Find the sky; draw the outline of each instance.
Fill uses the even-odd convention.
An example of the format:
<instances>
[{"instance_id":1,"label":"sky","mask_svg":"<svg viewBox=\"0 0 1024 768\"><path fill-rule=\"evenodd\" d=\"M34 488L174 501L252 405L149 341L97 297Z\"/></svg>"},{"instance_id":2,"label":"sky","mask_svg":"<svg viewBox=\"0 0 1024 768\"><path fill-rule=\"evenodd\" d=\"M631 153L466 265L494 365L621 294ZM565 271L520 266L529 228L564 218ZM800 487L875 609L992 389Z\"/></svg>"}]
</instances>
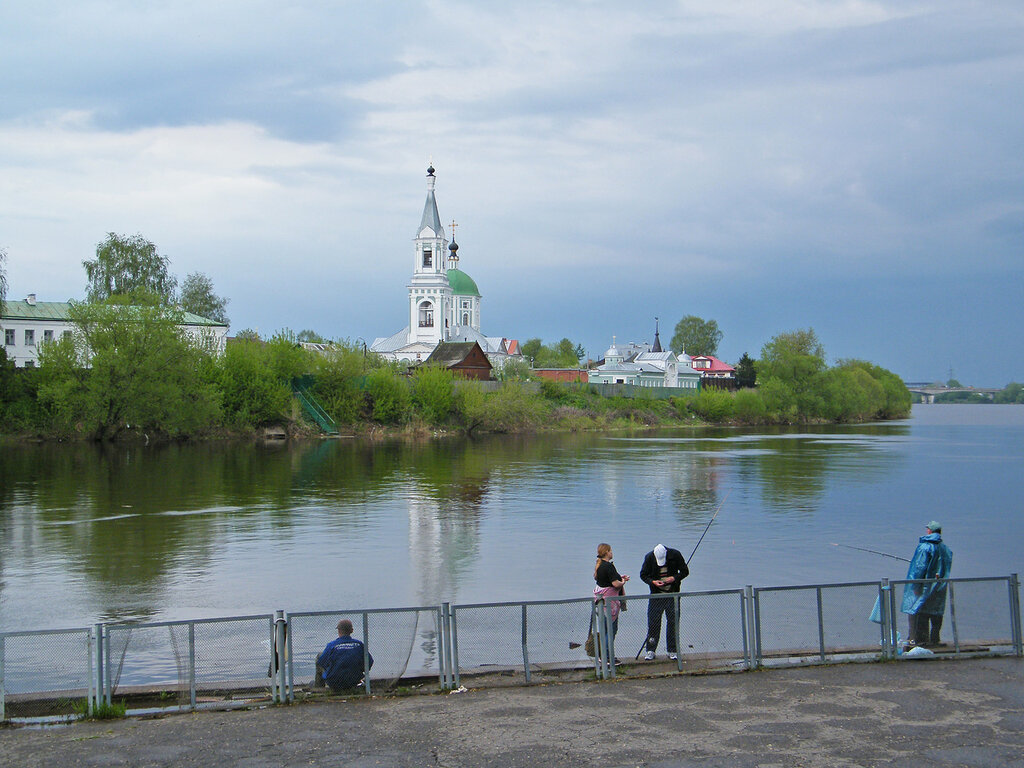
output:
<instances>
[{"instance_id":1,"label":"sky","mask_svg":"<svg viewBox=\"0 0 1024 768\"><path fill-rule=\"evenodd\" d=\"M994 388L1024 379L1024 5L1018 0L737 0L621 2L348 2L8 0L0 5L0 247L7 251L8 299L83 299L86 282L83 264L109 232L142 235L156 244L178 277L203 271L228 303L232 332L312 329L326 337L371 341L402 329L429 162L436 168L436 196L442 223L457 222L460 265L480 286L484 334L553 343L567 336L598 359L613 341L652 341L657 316L665 344L683 315L715 319L723 333L718 357L734 363L779 333L813 327L830 360L868 359L911 381L957 380Z\"/></svg>"}]
</instances>

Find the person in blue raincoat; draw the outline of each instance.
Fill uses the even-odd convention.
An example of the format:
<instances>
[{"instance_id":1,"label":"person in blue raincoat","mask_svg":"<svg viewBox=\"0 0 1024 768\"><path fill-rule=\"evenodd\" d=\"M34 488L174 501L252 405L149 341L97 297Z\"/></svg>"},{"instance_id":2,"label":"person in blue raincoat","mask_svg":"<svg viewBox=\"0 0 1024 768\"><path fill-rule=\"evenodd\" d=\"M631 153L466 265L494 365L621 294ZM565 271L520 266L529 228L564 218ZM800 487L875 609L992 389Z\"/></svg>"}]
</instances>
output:
<instances>
[{"instance_id":1,"label":"person in blue raincoat","mask_svg":"<svg viewBox=\"0 0 1024 768\"><path fill-rule=\"evenodd\" d=\"M918 645L939 645L941 628L946 604L947 583L943 581L926 583L909 583L905 584L901 612L908 614L910 643ZM940 523L933 520L926 525L927 534L921 537L910 563L907 575L907 580L946 579L951 572L952 552L942 541Z\"/></svg>"}]
</instances>

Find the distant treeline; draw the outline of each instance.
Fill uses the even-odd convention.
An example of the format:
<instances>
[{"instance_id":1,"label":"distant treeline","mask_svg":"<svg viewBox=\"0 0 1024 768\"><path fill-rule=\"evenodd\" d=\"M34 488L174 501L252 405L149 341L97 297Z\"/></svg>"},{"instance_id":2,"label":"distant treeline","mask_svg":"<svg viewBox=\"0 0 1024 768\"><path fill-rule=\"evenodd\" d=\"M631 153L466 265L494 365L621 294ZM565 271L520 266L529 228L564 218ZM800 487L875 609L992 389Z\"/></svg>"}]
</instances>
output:
<instances>
[{"instance_id":1,"label":"distant treeline","mask_svg":"<svg viewBox=\"0 0 1024 768\"><path fill-rule=\"evenodd\" d=\"M966 391L950 392L935 395L934 403L955 403L988 404L992 403L1003 404L1024 404L1024 385L1016 382L1011 382L1003 390L994 393L992 397L982 393Z\"/></svg>"},{"instance_id":2,"label":"distant treeline","mask_svg":"<svg viewBox=\"0 0 1024 768\"><path fill-rule=\"evenodd\" d=\"M765 345L757 365L757 387L731 392L709 388L693 396L658 400L639 390L636 398L602 397L588 387L542 381L539 388L522 386L529 373L525 366L511 366L499 373L504 385L491 392L475 381L458 382L450 370L424 366L409 372L402 366L386 363L356 343L341 341L326 345L325 351L306 349L286 330L265 341L252 337L230 343L220 355L181 334L175 311L162 306L135 306L83 302L73 307L74 335L41 346L39 367L19 370L0 352L0 432L11 435L112 440L128 436L173 439L249 434L266 425L288 425L294 433L314 429L302 419L291 385L298 377L311 377L310 392L338 425L355 434L383 429L427 434L439 430L463 432L522 432L543 429L578 430L671 426L698 422L756 424L857 421L900 418L909 414L910 394L896 375L864 361L842 361L829 368L813 330L778 335Z\"/></svg>"}]
</instances>

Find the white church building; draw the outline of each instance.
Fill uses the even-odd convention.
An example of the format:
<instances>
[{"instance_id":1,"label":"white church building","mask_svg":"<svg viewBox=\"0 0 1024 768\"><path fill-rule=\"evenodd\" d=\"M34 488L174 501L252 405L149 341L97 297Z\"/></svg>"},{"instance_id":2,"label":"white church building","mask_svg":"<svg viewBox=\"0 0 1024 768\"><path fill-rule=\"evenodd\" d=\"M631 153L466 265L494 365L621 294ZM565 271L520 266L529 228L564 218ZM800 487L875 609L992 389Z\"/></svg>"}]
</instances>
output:
<instances>
[{"instance_id":1,"label":"white church building","mask_svg":"<svg viewBox=\"0 0 1024 768\"><path fill-rule=\"evenodd\" d=\"M453 237L450 245L440 221L435 196L435 170L432 166L427 168L427 195L421 220L414 242L413 271L408 287L407 326L391 336L376 338L369 349L388 360L414 362L426 360L439 342L478 342L494 368L499 368L511 357L521 358L516 341L500 337L485 336L481 331L481 295L475 281L459 268L458 246Z\"/></svg>"}]
</instances>

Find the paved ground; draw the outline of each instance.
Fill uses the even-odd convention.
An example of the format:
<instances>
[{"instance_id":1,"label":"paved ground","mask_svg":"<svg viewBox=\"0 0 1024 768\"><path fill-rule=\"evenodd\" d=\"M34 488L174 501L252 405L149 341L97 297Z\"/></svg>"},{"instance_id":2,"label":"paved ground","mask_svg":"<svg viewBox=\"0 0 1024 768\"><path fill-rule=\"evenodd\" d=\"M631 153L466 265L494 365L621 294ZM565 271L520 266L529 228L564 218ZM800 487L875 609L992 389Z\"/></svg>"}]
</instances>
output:
<instances>
[{"instance_id":1,"label":"paved ground","mask_svg":"<svg viewBox=\"0 0 1024 768\"><path fill-rule=\"evenodd\" d=\"M459 694L364 700L331 700L258 710L177 715L160 719L86 723L46 730L0 729L0 765L35 766L295 766L299 765L378 766L578 766L582 765L704 768L746 766L1024 766L1024 660L1004 658L812 667L715 676L684 676L481 690Z\"/></svg>"}]
</instances>

